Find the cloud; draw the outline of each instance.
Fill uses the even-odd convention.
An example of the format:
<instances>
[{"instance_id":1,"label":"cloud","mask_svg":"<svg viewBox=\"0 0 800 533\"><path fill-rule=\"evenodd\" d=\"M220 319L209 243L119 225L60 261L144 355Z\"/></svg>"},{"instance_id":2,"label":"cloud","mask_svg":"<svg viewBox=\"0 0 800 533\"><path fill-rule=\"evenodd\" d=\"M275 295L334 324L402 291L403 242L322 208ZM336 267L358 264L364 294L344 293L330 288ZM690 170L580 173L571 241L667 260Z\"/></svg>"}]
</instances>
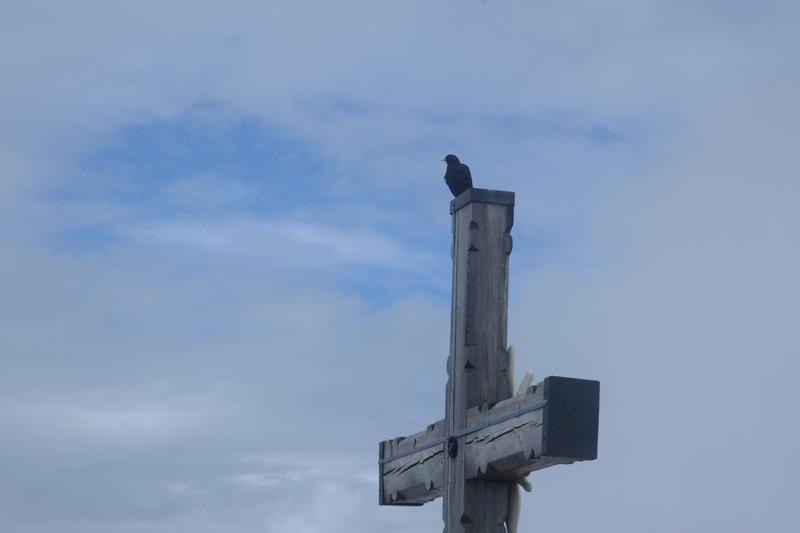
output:
<instances>
[{"instance_id":1,"label":"cloud","mask_svg":"<svg viewBox=\"0 0 800 533\"><path fill-rule=\"evenodd\" d=\"M437 159L453 150L470 163L479 184L518 191L511 287L510 339L539 378L552 374L597 378L603 383L600 460L539 473L523 503L523 526L602 531L790 531L795 522L793 481L798 473L791 380L797 371L798 228L795 147L797 75L787 62L797 50L794 3L536 2L413 2L378 6L346 1L275 7L252 1L223 8L186 3L120 5L32 3L5 8L0 30L4 85L0 89L0 384L4 392L0 449L0 528L13 532L352 531L416 532L440 528L440 508L388 509L375 506L375 442L419 430L442 413L448 331L449 223ZM111 241L82 252L72 243L91 239L81 228L99 228ZM281 139L291 139L292 153L315 164L292 175ZM241 137L242 123L267 125L249 136ZM225 154L222 138L249 148ZM75 237L62 247L51 245L58 233ZM212 139L192 144L198 131ZM204 154L220 168L205 169Z\"/></svg>"},{"instance_id":2,"label":"cloud","mask_svg":"<svg viewBox=\"0 0 800 533\"><path fill-rule=\"evenodd\" d=\"M317 224L293 221L264 221L243 219L230 221L210 222L202 219L198 222L168 222L122 228L123 234L137 241L166 245L188 245L215 252L266 254L272 256L291 254L292 247L298 247L306 257L299 262L308 264L316 261L308 256L317 255L319 262L334 262L379 266L384 268L422 270L431 262L425 254L408 250L405 246L384 235L366 230L346 231L337 228ZM291 261L284 257L282 261Z\"/></svg>"}]
</instances>

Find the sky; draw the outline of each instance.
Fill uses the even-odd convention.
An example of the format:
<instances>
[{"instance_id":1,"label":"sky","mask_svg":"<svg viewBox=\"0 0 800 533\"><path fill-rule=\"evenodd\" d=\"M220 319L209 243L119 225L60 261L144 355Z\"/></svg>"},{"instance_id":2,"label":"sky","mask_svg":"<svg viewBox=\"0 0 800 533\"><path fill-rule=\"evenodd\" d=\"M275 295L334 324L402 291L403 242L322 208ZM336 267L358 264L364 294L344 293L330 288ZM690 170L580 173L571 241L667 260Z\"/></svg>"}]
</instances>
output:
<instances>
[{"instance_id":1,"label":"sky","mask_svg":"<svg viewBox=\"0 0 800 533\"><path fill-rule=\"evenodd\" d=\"M443 415L449 333L450 219L442 156L454 152L470 165L476 186L517 192L510 287L509 340L517 348L517 369L601 381L599 459L532 474L533 493L522 495L521 531L614 532L796 531L799 468L796 383L800 367L800 142L799 4L791 1L495 0L140 2L8 0L0 2L0 526L3 533L341 533L346 532L421 533L441 530L440 502L413 509L377 506L377 442L417 431Z\"/></svg>"}]
</instances>

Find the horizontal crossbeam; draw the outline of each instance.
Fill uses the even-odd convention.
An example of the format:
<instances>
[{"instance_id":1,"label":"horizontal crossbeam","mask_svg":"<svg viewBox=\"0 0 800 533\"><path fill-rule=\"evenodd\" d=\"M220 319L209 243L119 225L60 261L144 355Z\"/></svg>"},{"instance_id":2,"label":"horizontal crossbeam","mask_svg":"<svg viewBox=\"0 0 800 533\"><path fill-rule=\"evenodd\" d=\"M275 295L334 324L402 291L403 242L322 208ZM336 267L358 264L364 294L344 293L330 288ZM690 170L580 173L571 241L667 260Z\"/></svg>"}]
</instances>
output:
<instances>
[{"instance_id":1,"label":"horizontal crossbeam","mask_svg":"<svg viewBox=\"0 0 800 533\"><path fill-rule=\"evenodd\" d=\"M470 409L467 414L467 428L448 436L445 420L439 420L420 433L381 442L379 450L380 489L379 497L381 505L421 505L442 495L447 439L464 436L465 449L457 452L466 454L466 479L512 481L540 469L555 465L595 459L597 455L597 435L599 408L599 382L561 377L549 377L537 385L530 387L526 394L508 399L490 407L485 405Z\"/></svg>"}]
</instances>

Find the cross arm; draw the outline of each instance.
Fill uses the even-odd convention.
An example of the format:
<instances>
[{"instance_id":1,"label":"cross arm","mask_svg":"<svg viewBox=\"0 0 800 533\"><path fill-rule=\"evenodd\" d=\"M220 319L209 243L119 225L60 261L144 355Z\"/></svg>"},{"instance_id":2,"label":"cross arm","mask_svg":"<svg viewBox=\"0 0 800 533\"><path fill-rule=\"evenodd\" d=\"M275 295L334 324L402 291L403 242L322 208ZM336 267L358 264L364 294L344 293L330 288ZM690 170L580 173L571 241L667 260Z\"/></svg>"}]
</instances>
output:
<instances>
[{"instance_id":1,"label":"cross arm","mask_svg":"<svg viewBox=\"0 0 800 533\"><path fill-rule=\"evenodd\" d=\"M430 425L423 431L407 437L399 437L379 443L379 504L384 505L421 505L442 496L442 488L444 481L444 461L447 424L444 418Z\"/></svg>"},{"instance_id":2,"label":"cross arm","mask_svg":"<svg viewBox=\"0 0 800 533\"><path fill-rule=\"evenodd\" d=\"M599 381L557 377L550 377L527 390L525 394L502 401L492 406L484 405L468 409L467 428L454 437L464 437L464 449L457 452L466 454L466 478L511 481L543 468L596 458L599 409ZM379 448L379 470L380 476L379 503L383 505L421 505L442 495L446 455L447 425L444 419L431 424L422 432L381 442Z\"/></svg>"}]
</instances>

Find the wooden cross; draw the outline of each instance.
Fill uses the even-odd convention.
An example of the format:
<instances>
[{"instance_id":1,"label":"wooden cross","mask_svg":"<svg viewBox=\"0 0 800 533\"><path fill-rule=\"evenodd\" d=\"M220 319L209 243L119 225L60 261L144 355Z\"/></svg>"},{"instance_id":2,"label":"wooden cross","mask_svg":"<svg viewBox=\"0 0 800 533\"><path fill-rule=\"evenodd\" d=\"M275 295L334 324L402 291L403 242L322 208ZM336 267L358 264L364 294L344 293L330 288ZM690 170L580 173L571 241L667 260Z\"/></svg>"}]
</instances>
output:
<instances>
[{"instance_id":1,"label":"wooden cross","mask_svg":"<svg viewBox=\"0 0 800 533\"><path fill-rule=\"evenodd\" d=\"M379 501L381 505L420 505L443 496L444 533L506 533L511 487L530 472L551 466L596 458L599 408L599 382L552 376L514 396L507 340L508 268L512 244L511 231L515 198L514 193L472 188L451 201L450 210L453 220L453 267L450 354L447 360L446 416L418 433L381 442L379 448Z\"/></svg>"}]
</instances>

